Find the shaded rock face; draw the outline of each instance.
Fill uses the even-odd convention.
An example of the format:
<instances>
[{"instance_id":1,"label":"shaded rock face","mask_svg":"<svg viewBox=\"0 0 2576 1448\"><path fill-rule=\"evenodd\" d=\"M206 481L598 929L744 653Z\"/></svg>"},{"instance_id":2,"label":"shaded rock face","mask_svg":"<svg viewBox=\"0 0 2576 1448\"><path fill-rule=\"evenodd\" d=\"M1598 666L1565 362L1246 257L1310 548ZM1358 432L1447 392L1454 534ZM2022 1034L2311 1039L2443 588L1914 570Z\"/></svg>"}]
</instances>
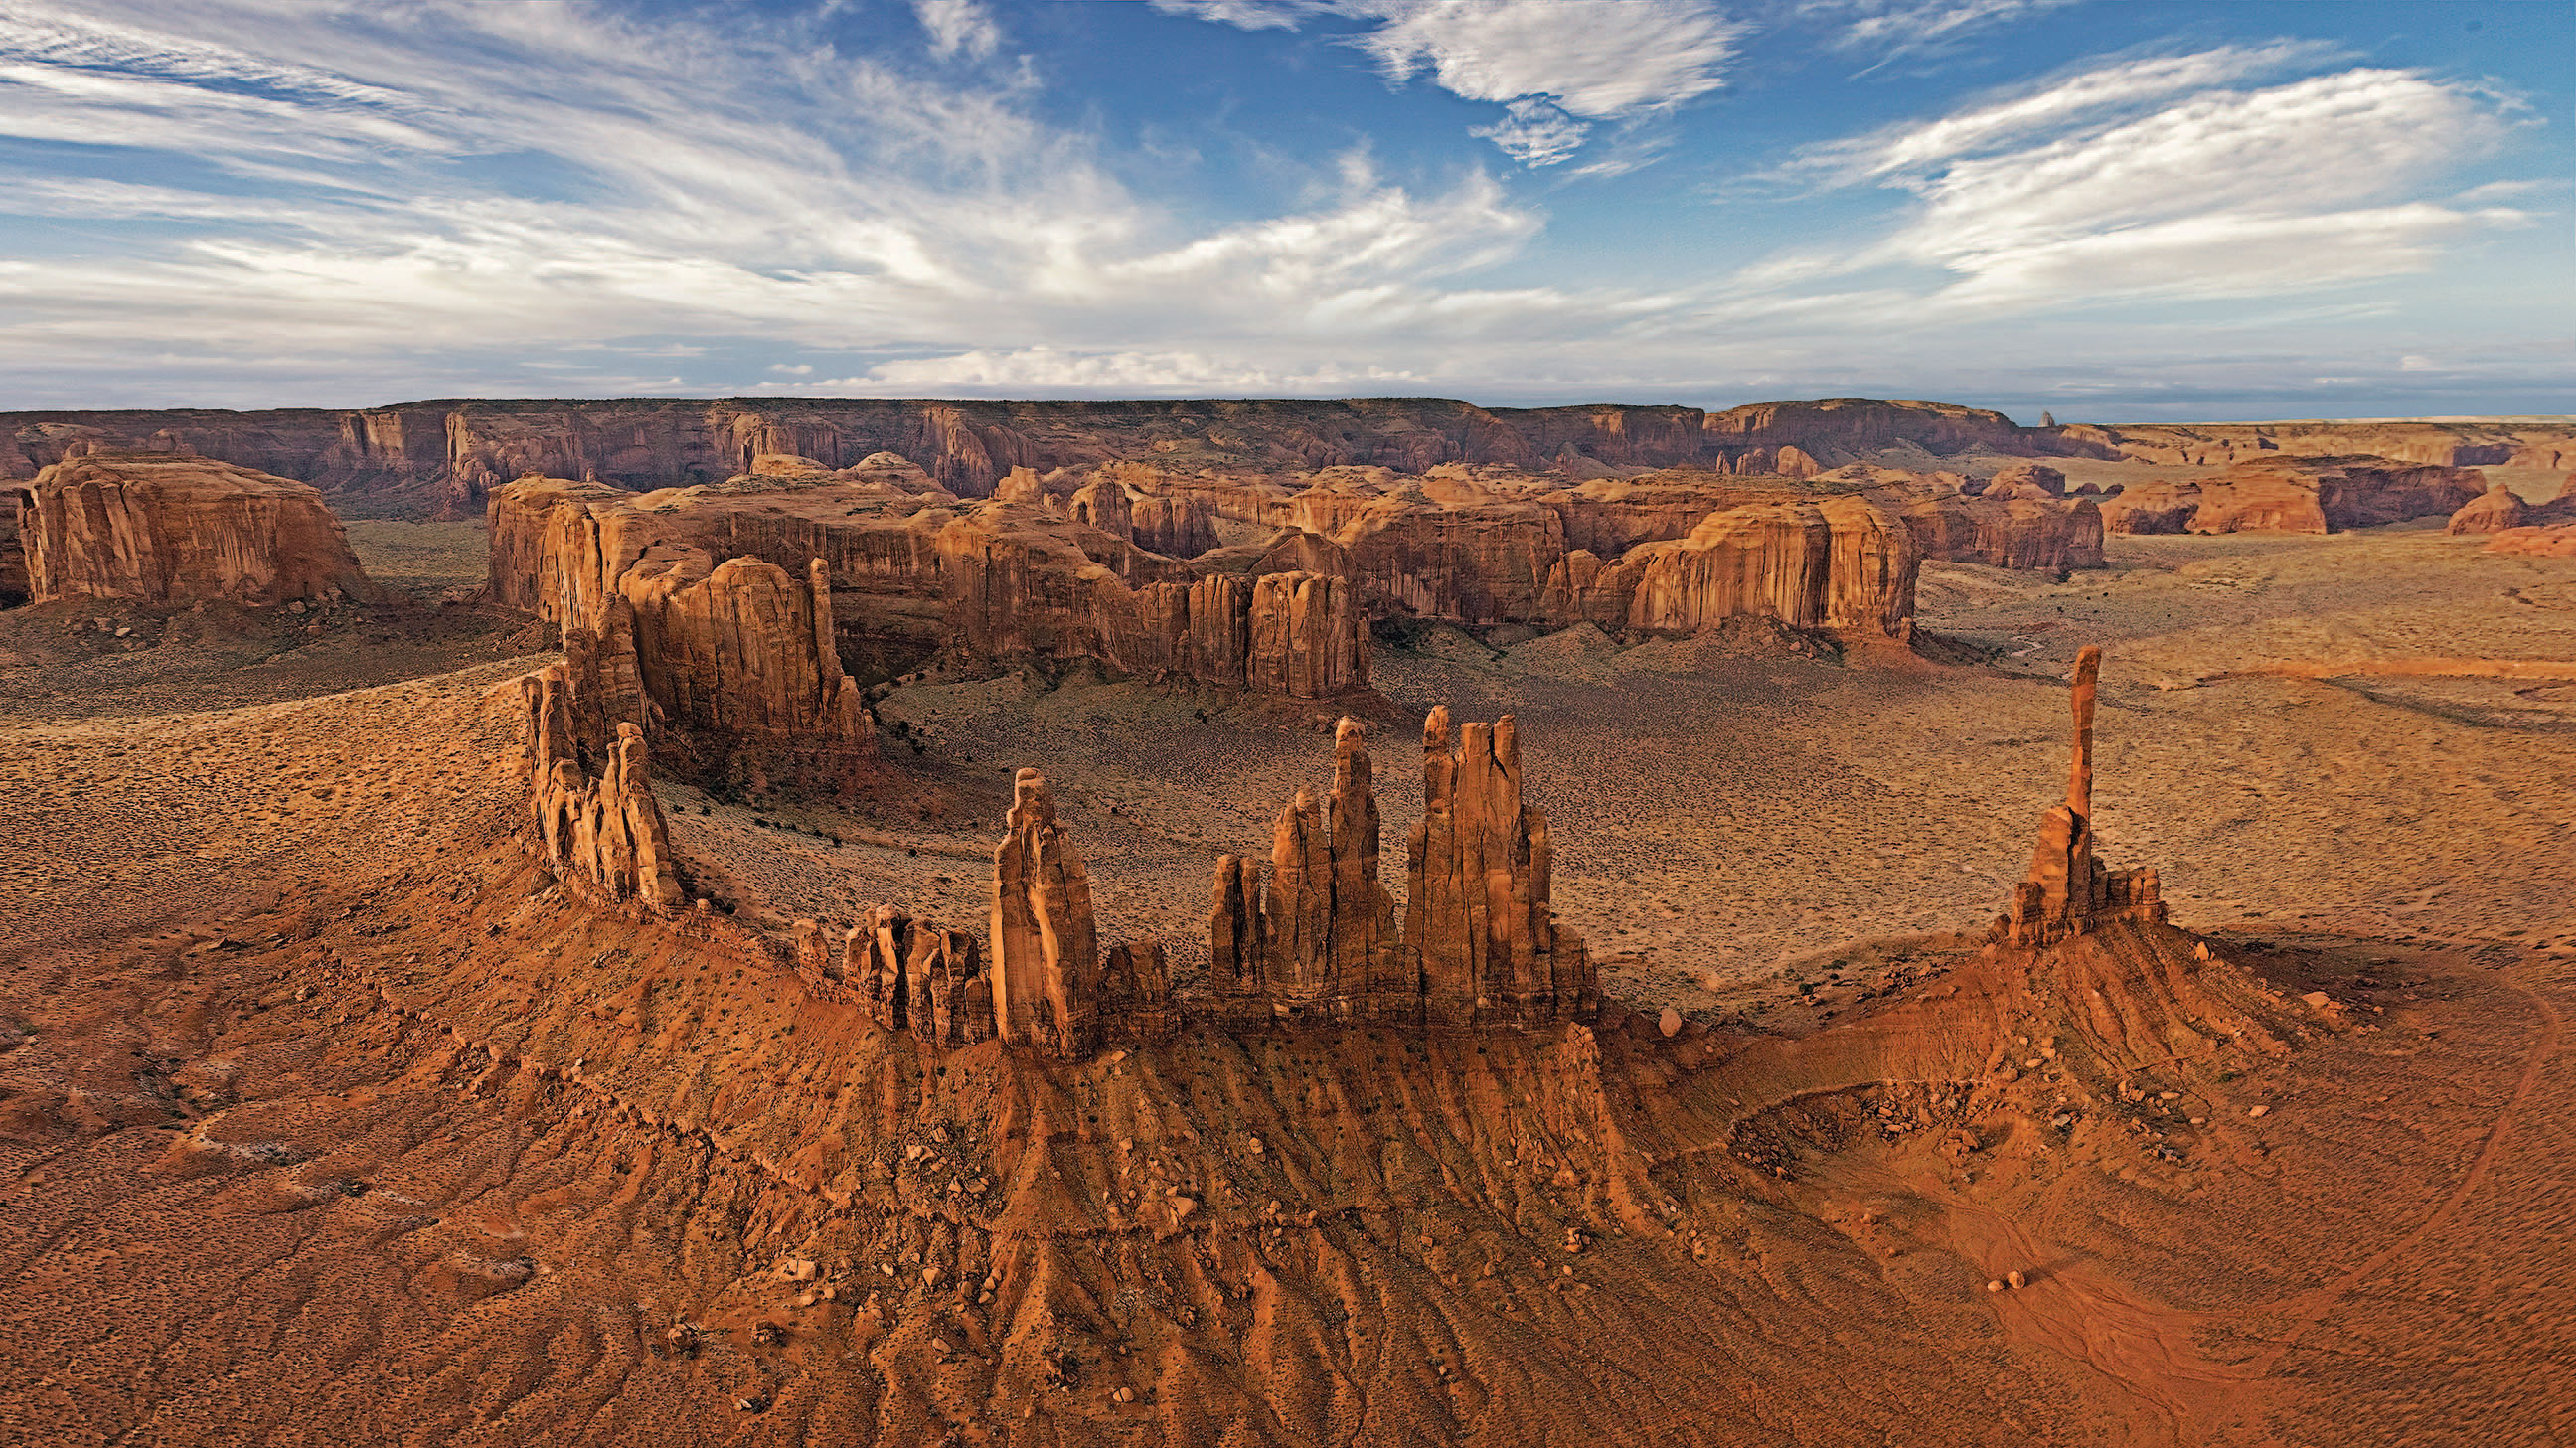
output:
<instances>
[{"instance_id":1,"label":"shaded rock face","mask_svg":"<svg viewBox=\"0 0 2576 1448\"><path fill-rule=\"evenodd\" d=\"M2094 499L2020 495L1998 499L1991 489L1981 496L1923 494L1903 502L1897 510L1909 528L1922 558L2006 568L2050 571L2100 567L2103 563L2104 517Z\"/></svg>"},{"instance_id":2,"label":"shaded rock face","mask_svg":"<svg viewBox=\"0 0 2576 1448\"><path fill-rule=\"evenodd\" d=\"M2486 492L2483 475L2471 470L2397 463L2373 456L2249 462L2195 481L2135 483L2101 505L2106 529L2115 533L2224 533L2245 531L2326 532L2452 514Z\"/></svg>"},{"instance_id":3,"label":"shaded rock face","mask_svg":"<svg viewBox=\"0 0 2576 1448\"><path fill-rule=\"evenodd\" d=\"M796 922L794 946L798 975L825 998L855 1002L883 1029L907 1031L928 1047L964 1048L992 1038L996 1027L991 978L984 971L975 937L909 917L891 907L879 907L862 923L838 930L809 919Z\"/></svg>"},{"instance_id":4,"label":"shaded rock face","mask_svg":"<svg viewBox=\"0 0 2576 1448\"><path fill-rule=\"evenodd\" d=\"M1691 464L1739 474L1801 471L1902 442L1945 454L1969 448L2014 455L2116 456L2109 441L2067 430L2019 428L1999 413L1929 402L1834 399L1760 404L1715 414L1684 407L1481 408L1452 399L1043 402L848 399L512 401L424 401L363 410L32 412L1 414L0 476L21 477L94 447L187 452L303 480L331 494L415 513L468 516L504 481L534 473L648 489L703 484L749 472L762 455L804 457L836 469L886 451L919 461L940 486L962 497L988 497L1015 466L1047 471L1136 459L1278 470L1377 465L1416 472L1451 461L1542 468L1562 462L1657 467Z\"/></svg>"},{"instance_id":5,"label":"shaded rock face","mask_svg":"<svg viewBox=\"0 0 2576 1448\"><path fill-rule=\"evenodd\" d=\"M315 490L304 484L201 458L104 452L45 467L30 483L8 490L29 601L112 597L150 604L179 604L221 600L253 606L340 596L370 599L378 596L354 558L340 524Z\"/></svg>"},{"instance_id":6,"label":"shaded rock face","mask_svg":"<svg viewBox=\"0 0 2576 1448\"><path fill-rule=\"evenodd\" d=\"M1598 1003L1597 980L1582 939L1556 926L1549 898L1552 855L1544 814L1522 807L1514 721L1467 725L1454 740L1444 707L1425 720L1425 811L1408 844L1408 897L1401 930L1379 873L1379 821L1363 727L1347 717L1337 727L1334 787L1323 811L1301 790L1274 826L1268 888L1256 861L1229 854L1216 865L1210 920L1213 1008L1229 1018L1311 1017L1457 1026L1588 1018Z\"/></svg>"},{"instance_id":7,"label":"shaded rock face","mask_svg":"<svg viewBox=\"0 0 2576 1448\"><path fill-rule=\"evenodd\" d=\"M2090 826L2093 728L2101 650L2089 645L2078 654L2071 697L2074 748L2066 799L2044 818L2028 874L1993 927L1997 939L2025 945L2043 945L2091 930L2098 922L2125 919L2161 924L2165 917L2154 867L2109 870L2095 858Z\"/></svg>"},{"instance_id":8,"label":"shaded rock face","mask_svg":"<svg viewBox=\"0 0 2576 1448\"><path fill-rule=\"evenodd\" d=\"M530 757L529 806L541 852L560 876L577 879L611 900L635 900L660 910L676 909L684 899L663 813L653 792L643 731L629 721L605 730L579 694L565 665L557 664L517 680ZM607 735L604 749L584 748L585 733Z\"/></svg>"}]
</instances>

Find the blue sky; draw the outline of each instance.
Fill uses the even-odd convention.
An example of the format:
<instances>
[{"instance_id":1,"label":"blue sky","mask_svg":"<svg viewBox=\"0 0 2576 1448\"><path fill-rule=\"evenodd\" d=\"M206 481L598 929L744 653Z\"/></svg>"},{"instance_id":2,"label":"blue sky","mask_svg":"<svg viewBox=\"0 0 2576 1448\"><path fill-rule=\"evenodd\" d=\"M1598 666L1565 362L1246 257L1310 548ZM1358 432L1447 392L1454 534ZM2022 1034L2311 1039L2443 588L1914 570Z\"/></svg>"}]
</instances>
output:
<instances>
[{"instance_id":1,"label":"blue sky","mask_svg":"<svg viewBox=\"0 0 2576 1448\"><path fill-rule=\"evenodd\" d=\"M2555 1L2371 4L2303 0L845 0L720 4L273 0L0 0L0 407L333 405L461 395L1453 395L1496 404L1747 401L1817 395L1929 396L2075 420L2502 414L2576 411L2576 146L2570 146L2576 9Z\"/></svg>"}]
</instances>

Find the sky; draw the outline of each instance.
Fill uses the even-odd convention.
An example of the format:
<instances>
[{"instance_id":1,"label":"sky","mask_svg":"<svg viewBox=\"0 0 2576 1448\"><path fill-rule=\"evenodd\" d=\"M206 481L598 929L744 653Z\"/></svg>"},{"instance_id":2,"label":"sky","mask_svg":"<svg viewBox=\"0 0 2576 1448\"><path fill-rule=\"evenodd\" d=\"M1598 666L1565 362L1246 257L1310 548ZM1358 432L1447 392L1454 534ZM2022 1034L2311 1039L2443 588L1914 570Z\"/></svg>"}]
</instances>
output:
<instances>
[{"instance_id":1,"label":"sky","mask_svg":"<svg viewBox=\"0 0 2576 1448\"><path fill-rule=\"evenodd\" d=\"M348 406L456 396L1454 396L1492 405L1743 402L1817 396L1929 397L2079 422L2576 412L2576 7L2557 0L2223 0L767 0L690 4L513 0L0 0L0 408Z\"/></svg>"}]
</instances>

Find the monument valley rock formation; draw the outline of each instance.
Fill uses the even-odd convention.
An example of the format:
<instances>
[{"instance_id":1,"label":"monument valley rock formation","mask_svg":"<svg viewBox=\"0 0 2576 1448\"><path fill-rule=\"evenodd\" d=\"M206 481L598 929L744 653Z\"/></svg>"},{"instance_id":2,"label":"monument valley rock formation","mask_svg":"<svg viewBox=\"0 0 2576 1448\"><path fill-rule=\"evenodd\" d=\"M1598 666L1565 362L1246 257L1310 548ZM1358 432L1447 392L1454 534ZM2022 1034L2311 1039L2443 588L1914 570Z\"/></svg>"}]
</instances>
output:
<instances>
[{"instance_id":1,"label":"monument valley rock formation","mask_svg":"<svg viewBox=\"0 0 2576 1448\"><path fill-rule=\"evenodd\" d=\"M223 601L257 606L377 596L355 559L339 522L314 489L301 483L195 457L133 453L96 453L42 468L29 483L4 489L15 516L11 563L0 566L0 586L38 603L71 599L120 599L154 605Z\"/></svg>"},{"instance_id":2,"label":"monument valley rock formation","mask_svg":"<svg viewBox=\"0 0 2576 1448\"><path fill-rule=\"evenodd\" d=\"M2060 429L2068 439L2112 449L2122 456L2153 463L2218 466L2295 457L2367 456L2444 468L2517 467L2562 471L2576 463L2576 427L2563 418L2487 421L2317 421L2240 424L2077 426Z\"/></svg>"},{"instance_id":3,"label":"monument valley rock formation","mask_svg":"<svg viewBox=\"0 0 2576 1448\"><path fill-rule=\"evenodd\" d=\"M2450 535L2489 534L2525 527L2548 527L2576 522L2576 475L2571 475L2550 499L2528 504L2506 484L2496 483L2452 514L2444 530Z\"/></svg>"},{"instance_id":4,"label":"monument valley rock formation","mask_svg":"<svg viewBox=\"0 0 2576 1448\"><path fill-rule=\"evenodd\" d=\"M2136 483L2101 505L2106 527L2113 532L2142 533L2275 531L2320 533L2451 514L2487 492L2484 477L2476 471L2436 465L2400 465L2373 456L2243 462L2198 480Z\"/></svg>"},{"instance_id":5,"label":"monument valley rock formation","mask_svg":"<svg viewBox=\"0 0 2576 1448\"><path fill-rule=\"evenodd\" d=\"M0 477L19 476L99 447L183 452L301 479L326 491L454 516L475 512L490 489L528 474L600 481L636 490L691 486L745 474L762 454L811 457L834 469L884 451L912 459L959 497L988 497L1014 466L1045 472L1129 460L1275 470L1376 465L1416 473L1445 462L1488 463L1538 470L1570 456L1620 466L1706 465L1726 472L1801 475L1898 444L1944 455L1968 448L2025 455L2114 456L2106 443L2016 426L1999 413L1939 403L1842 399L1762 404L1714 413L1683 407L1482 408L1446 399L1028 402L843 399L427 401L366 410L28 412L0 414L17 447L0 455Z\"/></svg>"},{"instance_id":6,"label":"monument valley rock formation","mask_svg":"<svg viewBox=\"0 0 2576 1448\"><path fill-rule=\"evenodd\" d=\"M629 493L602 461L697 465L657 434L710 404L465 405L490 528L358 521L332 533L402 597L385 643L191 634L195 610L119 596L0 611L0 1347L0 1439L52 1442L1663 1444L2547 1442L2576 1389L2576 1327L2559 1294L2576 1099L2563 1039L2576 927L2564 900L2576 563L2531 468L2487 462L2523 499L2515 522L2471 539L2373 521L2459 509L2450 463L2252 460L2286 485L2206 480L2174 532L2105 531L2108 510L2203 465L2046 450L2081 430L2000 435L1964 408L1841 406L1434 414L1431 404L857 405L760 404L731 411L703 481ZM450 434L401 414L314 444L422 459L403 487L447 487ZM1796 653L1724 627L1751 618L1854 645ZM1098 418L1170 418L1160 451ZM105 447L41 467L122 467Z\"/></svg>"}]
</instances>

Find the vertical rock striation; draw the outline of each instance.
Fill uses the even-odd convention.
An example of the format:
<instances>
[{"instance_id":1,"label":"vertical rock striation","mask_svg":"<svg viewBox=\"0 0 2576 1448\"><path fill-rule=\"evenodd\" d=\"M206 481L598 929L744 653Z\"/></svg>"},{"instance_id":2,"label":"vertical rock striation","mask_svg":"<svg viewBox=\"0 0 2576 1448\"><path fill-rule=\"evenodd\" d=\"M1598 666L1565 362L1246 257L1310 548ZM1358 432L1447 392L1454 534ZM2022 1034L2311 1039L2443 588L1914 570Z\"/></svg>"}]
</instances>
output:
<instances>
[{"instance_id":1,"label":"vertical rock striation","mask_svg":"<svg viewBox=\"0 0 2576 1448\"><path fill-rule=\"evenodd\" d=\"M31 481L8 490L29 601L114 597L153 605L219 601L267 606L340 596L371 600L379 596L354 559L341 525L316 490L302 483L198 457L150 454L96 453L44 467Z\"/></svg>"}]
</instances>

